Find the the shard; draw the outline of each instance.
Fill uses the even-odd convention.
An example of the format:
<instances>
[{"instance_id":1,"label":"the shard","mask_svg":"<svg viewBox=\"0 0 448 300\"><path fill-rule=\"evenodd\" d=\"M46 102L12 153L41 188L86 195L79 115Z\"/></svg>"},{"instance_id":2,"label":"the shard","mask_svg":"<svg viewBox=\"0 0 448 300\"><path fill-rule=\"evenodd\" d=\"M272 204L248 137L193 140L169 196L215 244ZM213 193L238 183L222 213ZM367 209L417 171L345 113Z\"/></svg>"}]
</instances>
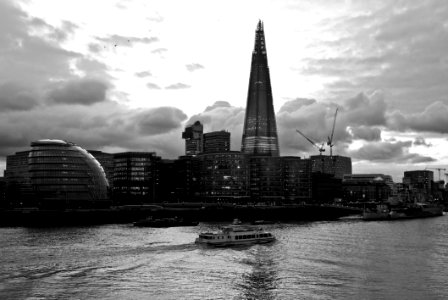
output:
<instances>
[{"instance_id":1,"label":"the shard","mask_svg":"<svg viewBox=\"0 0 448 300\"><path fill-rule=\"evenodd\" d=\"M277 132L275 115L273 105L273 101L268 64L267 60L266 47L264 34L263 23L259 21L256 31L254 49L252 55L252 59L249 84L244 127L243 131L241 151L244 153L256 155L279 156L279 149Z\"/></svg>"}]
</instances>

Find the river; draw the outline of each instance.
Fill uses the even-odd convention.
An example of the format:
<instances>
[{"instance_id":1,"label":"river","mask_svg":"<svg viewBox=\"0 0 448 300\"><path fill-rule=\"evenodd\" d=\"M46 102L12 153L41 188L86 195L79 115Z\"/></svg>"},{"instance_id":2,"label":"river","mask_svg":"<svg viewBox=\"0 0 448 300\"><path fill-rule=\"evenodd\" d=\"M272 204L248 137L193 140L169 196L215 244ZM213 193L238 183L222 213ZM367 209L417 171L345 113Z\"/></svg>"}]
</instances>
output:
<instances>
[{"instance_id":1,"label":"river","mask_svg":"<svg viewBox=\"0 0 448 300\"><path fill-rule=\"evenodd\" d=\"M448 299L448 216L434 218L396 221L366 222L356 218L348 218L335 221L267 225L263 226L277 237L277 241L269 245L260 245L232 248L211 248L195 245L194 240L201 231L217 230L221 223L201 223L196 227L154 228L137 228L127 224L86 227L48 228L30 228L16 227L0 228L0 299L282 299Z\"/></svg>"}]
</instances>

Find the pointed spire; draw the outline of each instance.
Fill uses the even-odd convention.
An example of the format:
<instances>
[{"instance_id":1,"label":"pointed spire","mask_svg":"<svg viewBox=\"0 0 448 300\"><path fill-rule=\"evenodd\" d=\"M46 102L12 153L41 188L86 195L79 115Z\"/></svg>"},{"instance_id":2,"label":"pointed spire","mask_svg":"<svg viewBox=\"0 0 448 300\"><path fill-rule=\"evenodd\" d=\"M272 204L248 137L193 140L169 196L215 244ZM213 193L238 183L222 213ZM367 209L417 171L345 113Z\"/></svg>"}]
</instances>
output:
<instances>
[{"instance_id":1,"label":"pointed spire","mask_svg":"<svg viewBox=\"0 0 448 300\"><path fill-rule=\"evenodd\" d=\"M264 30L264 26L262 21L260 20L259 20L256 31L255 40L255 44L253 53L267 54L266 53L265 43Z\"/></svg>"},{"instance_id":2,"label":"pointed spire","mask_svg":"<svg viewBox=\"0 0 448 300\"><path fill-rule=\"evenodd\" d=\"M263 31L263 24L261 20L259 20L257 27L257 31Z\"/></svg>"},{"instance_id":3,"label":"pointed spire","mask_svg":"<svg viewBox=\"0 0 448 300\"><path fill-rule=\"evenodd\" d=\"M252 59L247 100L245 119L242 140L242 152L247 154L260 155L279 156L279 150L277 133L275 115L273 105L273 101L268 64L266 50L263 26L263 22L259 20L256 31L254 49L252 55Z\"/></svg>"}]
</instances>

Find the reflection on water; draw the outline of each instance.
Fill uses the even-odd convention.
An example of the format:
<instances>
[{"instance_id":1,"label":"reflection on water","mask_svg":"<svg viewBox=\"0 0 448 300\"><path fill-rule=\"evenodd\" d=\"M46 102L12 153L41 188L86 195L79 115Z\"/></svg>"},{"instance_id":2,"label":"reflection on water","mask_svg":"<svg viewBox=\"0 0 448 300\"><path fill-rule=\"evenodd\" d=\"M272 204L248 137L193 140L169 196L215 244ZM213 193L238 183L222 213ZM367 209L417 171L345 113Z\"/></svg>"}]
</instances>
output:
<instances>
[{"instance_id":1,"label":"reflection on water","mask_svg":"<svg viewBox=\"0 0 448 300\"><path fill-rule=\"evenodd\" d=\"M276 299L277 281L277 266L272 256L273 254L266 244L262 246L258 246L252 254L252 257L243 261L243 263L247 264L252 268L247 272L243 273L242 278L242 282L240 286L243 290L242 299L256 299L269 300Z\"/></svg>"},{"instance_id":2,"label":"reflection on water","mask_svg":"<svg viewBox=\"0 0 448 300\"><path fill-rule=\"evenodd\" d=\"M203 223L196 227L156 228L138 228L128 225L113 225L90 227L53 229L0 228L0 299L267 299L448 299L448 289L446 283L448 270L448 216L421 220L408 220L401 222L379 222L345 221L268 225L266 229L276 235L277 241L271 244L246 247L218 248L199 247L194 241L199 232L215 230L217 225Z\"/></svg>"}]
</instances>

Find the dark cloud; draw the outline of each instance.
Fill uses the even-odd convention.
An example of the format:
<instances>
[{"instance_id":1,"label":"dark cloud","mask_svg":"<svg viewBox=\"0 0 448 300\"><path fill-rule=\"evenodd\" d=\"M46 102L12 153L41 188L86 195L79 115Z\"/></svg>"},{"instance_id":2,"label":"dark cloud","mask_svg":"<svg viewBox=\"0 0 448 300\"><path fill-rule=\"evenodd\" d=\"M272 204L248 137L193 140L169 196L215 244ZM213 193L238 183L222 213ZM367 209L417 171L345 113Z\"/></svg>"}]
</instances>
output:
<instances>
[{"instance_id":1,"label":"dark cloud","mask_svg":"<svg viewBox=\"0 0 448 300\"><path fill-rule=\"evenodd\" d=\"M136 72L135 74L136 76L141 78L153 76L152 75L150 71L143 71L141 72Z\"/></svg>"},{"instance_id":2,"label":"dark cloud","mask_svg":"<svg viewBox=\"0 0 448 300\"><path fill-rule=\"evenodd\" d=\"M434 102L428 106L422 111L418 113L405 115L405 114L399 112L395 112L391 114L388 120L388 124L391 129L399 131L407 131L430 132L440 133L444 134L448 133L448 105L444 103L440 102Z\"/></svg>"},{"instance_id":3,"label":"dark cloud","mask_svg":"<svg viewBox=\"0 0 448 300\"><path fill-rule=\"evenodd\" d=\"M192 86L182 83L175 83L177 84L172 84L168 86L165 87L165 89L186 89L191 87Z\"/></svg>"},{"instance_id":4,"label":"dark cloud","mask_svg":"<svg viewBox=\"0 0 448 300\"><path fill-rule=\"evenodd\" d=\"M355 140L357 139L369 141L380 141L381 139L381 129L376 127L358 126L360 127L350 127L349 131Z\"/></svg>"},{"instance_id":5,"label":"dark cloud","mask_svg":"<svg viewBox=\"0 0 448 300\"><path fill-rule=\"evenodd\" d=\"M383 93L376 91L368 95L362 92L355 97L350 99L345 102L344 112L344 116L348 122L354 124L370 126L386 125L386 104L384 100Z\"/></svg>"},{"instance_id":6,"label":"dark cloud","mask_svg":"<svg viewBox=\"0 0 448 300\"><path fill-rule=\"evenodd\" d=\"M300 73L325 77L331 81L326 87L329 99L335 101L342 98L346 98L356 90L366 91L380 89L387 91L389 107L409 112L421 111L430 103L436 101L444 101L444 97L448 92L448 74L446 70L448 59L448 32L445 27L448 16L448 6L442 1L399 1L399 3L388 1L363 2L360 4L355 1L342 3L351 14L323 20L319 27L322 31L321 40L311 47L320 51L313 51L313 57L304 58ZM319 53L326 53L322 57Z\"/></svg>"},{"instance_id":7,"label":"dark cloud","mask_svg":"<svg viewBox=\"0 0 448 300\"><path fill-rule=\"evenodd\" d=\"M30 33L39 29L32 25L36 23L46 24L44 21L31 18L17 7L13 6L8 2L2 1L0 4L0 45L2 45L0 52L0 82L11 81L15 81L25 83L30 86L44 83L50 78L65 78L71 76L69 60L81 57L80 54L62 49L57 44L50 40L50 33L42 32L30 34Z\"/></svg>"},{"instance_id":8,"label":"dark cloud","mask_svg":"<svg viewBox=\"0 0 448 300\"><path fill-rule=\"evenodd\" d=\"M150 82L145 85L150 89L161 89L161 87L154 83L150 83Z\"/></svg>"},{"instance_id":9,"label":"dark cloud","mask_svg":"<svg viewBox=\"0 0 448 300\"><path fill-rule=\"evenodd\" d=\"M91 105L95 103L105 101L106 99L106 92L108 88L107 84L101 81L94 79L81 79L77 80L74 80L59 84L61 85L49 93L49 98L56 103L72 104Z\"/></svg>"},{"instance_id":10,"label":"dark cloud","mask_svg":"<svg viewBox=\"0 0 448 300\"><path fill-rule=\"evenodd\" d=\"M164 133L168 132L172 130L180 127L181 122L187 118L187 115L180 110L176 108L170 107L161 107L153 109L147 110L137 115L136 120L137 125L141 134L148 135L152 135Z\"/></svg>"},{"instance_id":11,"label":"dark cloud","mask_svg":"<svg viewBox=\"0 0 448 300\"><path fill-rule=\"evenodd\" d=\"M431 105L425 110L418 114L387 113L389 109L382 93L377 91L369 93L361 93L340 103L337 107L339 107L333 139L334 146L333 153L351 155L349 147L356 139L365 142L373 142L377 143L366 143L370 146L361 149L356 158L368 158L365 152L370 151L375 154L381 155L375 147L382 139L381 135L383 131L404 132L408 130L423 131L430 130L437 133L448 128L446 115L448 115L448 107L438 102ZM282 155L306 155L318 153L312 144L294 131L298 129L318 144L326 143L331 134L336 104L307 99L299 98L284 103L277 114L277 125ZM398 146L403 145L393 140L384 141L385 151L400 150ZM405 152L403 160L413 161L422 160L427 160L430 158L422 158ZM372 154L372 160L379 159Z\"/></svg>"},{"instance_id":12,"label":"dark cloud","mask_svg":"<svg viewBox=\"0 0 448 300\"><path fill-rule=\"evenodd\" d=\"M328 138L331 134L336 106L326 103L317 101L313 99L308 99L298 98L298 99L287 101L279 110L277 114L277 125L282 155L297 155L298 151L314 153L315 149L307 140L296 132L296 129L300 130L306 136L318 144L326 143ZM346 131L347 123L344 116L345 112L341 108L338 117L333 138L333 143L339 144L335 147L340 148L340 144L351 141L351 135Z\"/></svg>"},{"instance_id":13,"label":"dark cloud","mask_svg":"<svg viewBox=\"0 0 448 300\"><path fill-rule=\"evenodd\" d=\"M402 142L399 141L394 143L386 142L375 142L367 143L357 150L353 150L349 152L351 157L356 159L375 162L387 162L403 164L407 164L431 162L436 160L433 158L409 152L409 148L412 146L412 142L408 141Z\"/></svg>"},{"instance_id":14,"label":"dark cloud","mask_svg":"<svg viewBox=\"0 0 448 300\"><path fill-rule=\"evenodd\" d=\"M430 147L433 145L431 143L427 143L425 139L422 137L416 137L413 143L413 145L417 146L421 146Z\"/></svg>"},{"instance_id":15,"label":"dark cloud","mask_svg":"<svg viewBox=\"0 0 448 300\"><path fill-rule=\"evenodd\" d=\"M0 111L6 112L12 110L29 110L33 108L38 104L36 100L35 95L32 90L28 90L27 87L16 83L9 82L9 83L0 84Z\"/></svg>"},{"instance_id":16,"label":"dark cloud","mask_svg":"<svg viewBox=\"0 0 448 300\"><path fill-rule=\"evenodd\" d=\"M192 63L194 64L187 64L186 67L188 71L192 72L197 70L202 69L205 67L203 66L202 65L197 63Z\"/></svg>"},{"instance_id":17,"label":"dark cloud","mask_svg":"<svg viewBox=\"0 0 448 300\"><path fill-rule=\"evenodd\" d=\"M154 151L165 157L175 157L182 154L182 142L181 135L183 122L187 117L182 111L176 108L166 107L147 109L131 109L126 106L118 104L112 101L104 101L88 105L73 105L65 104L45 106L33 110L23 111L12 111L6 114L2 114L0 120L0 155L4 156L28 148L31 141L46 138L62 139L72 141L85 148L113 151Z\"/></svg>"},{"instance_id":18,"label":"dark cloud","mask_svg":"<svg viewBox=\"0 0 448 300\"><path fill-rule=\"evenodd\" d=\"M144 37L124 36L114 34L107 37L97 37L96 39L102 42L104 42L107 47L114 46L119 46L130 47L137 43L149 44L152 43L157 42L160 40L156 37Z\"/></svg>"}]
</instances>

